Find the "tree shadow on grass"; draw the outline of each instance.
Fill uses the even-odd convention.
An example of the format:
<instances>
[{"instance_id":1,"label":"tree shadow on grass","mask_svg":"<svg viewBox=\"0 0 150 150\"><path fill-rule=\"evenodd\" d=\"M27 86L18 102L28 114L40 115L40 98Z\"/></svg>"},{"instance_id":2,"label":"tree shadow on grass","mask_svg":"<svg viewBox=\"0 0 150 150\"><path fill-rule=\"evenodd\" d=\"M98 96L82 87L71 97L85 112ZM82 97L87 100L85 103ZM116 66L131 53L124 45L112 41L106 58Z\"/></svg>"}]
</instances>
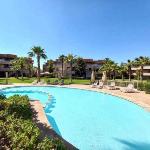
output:
<instances>
[{"instance_id":1,"label":"tree shadow on grass","mask_svg":"<svg viewBox=\"0 0 150 150\"><path fill-rule=\"evenodd\" d=\"M138 142L134 141L130 141L121 139L115 138L115 140L123 144L124 146L125 144L125 146L124 150L150 150L150 143Z\"/></svg>"}]
</instances>

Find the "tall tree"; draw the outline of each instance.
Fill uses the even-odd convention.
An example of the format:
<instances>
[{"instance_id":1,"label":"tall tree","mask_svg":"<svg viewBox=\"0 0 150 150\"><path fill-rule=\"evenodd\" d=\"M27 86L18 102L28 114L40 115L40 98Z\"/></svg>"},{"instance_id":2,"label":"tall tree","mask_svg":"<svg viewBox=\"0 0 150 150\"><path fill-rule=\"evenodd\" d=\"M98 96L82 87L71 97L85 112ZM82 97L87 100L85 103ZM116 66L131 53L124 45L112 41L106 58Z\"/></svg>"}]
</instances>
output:
<instances>
[{"instance_id":1,"label":"tall tree","mask_svg":"<svg viewBox=\"0 0 150 150\"><path fill-rule=\"evenodd\" d=\"M105 62L101 68L98 70L102 71L106 71L106 73L110 80L111 78L111 74L114 66L112 66L116 63L115 62L108 58L105 58L104 62L105 60Z\"/></svg>"},{"instance_id":2,"label":"tall tree","mask_svg":"<svg viewBox=\"0 0 150 150\"><path fill-rule=\"evenodd\" d=\"M53 63L54 64L53 60L48 60L48 66L47 66L49 73L53 73L54 69Z\"/></svg>"},{"instance_id":3,"label":"tall tree","mask_svg":"<svg viewBox=\"0 0 150 150\"><path fill-rule=\"evenodd\" d=\"M73 54L68 54L68 57L67 55L65 61L69 63L70 65L70 81L72 84L72 68L75 61L76 56L72 55Z\"/></svg>"},{"instance_id":4,"label":"tall tree","mask_svg":"<svg viewBox=\"0 0 150 150\"><path fill-rule=\"evenodd\" d=\"M122 62L118 69L118 73L119 72L121 76L123 81L124 81L124 75L128 70L127 66L124 64Z\"/></svg>"},{"instance_id":5,"label":"tall tree","mask_svg":"<svg viewBox=\"0 0 150 150\"><path fill-rule=\"evenodd\" d=\"M126 65L128 69L129 81L131 81L132 70L131 69L133 65L133 61L129 60L127 60L127 64Z\"/></svg>"},{"instance_id":6,"label":"tall tree","mask_svg":"<svg viewBox=\"0 0 150 150\"><path fill-rule=\"evenodd\" d=\"M111 68L111 70L113 74L113 80L117 79L116 78L116 72L118 72L119 68L118 64L116 63L112 63Z\"/></svg>"},{"instance_id":7,"label":"tall tree","mask_svg":"<svg viewBox=\"0 0 150 150\"><path fill-rule=\"evenodd\" d=\"M28 76L31 77L33 76L33 60L30 58L26 58L25 62L26 64L26 68L28 71Z\"/></svg>"},{"instance_id":8,"label":"tall tree","mask_svg":"<svg viewBox=\"0 0 150 150\"><path fill-rule=\"evenodd\" d=\"M14 72L15 70L16 75L17 73L17 79L18 77L18 72L22 73L21 74L22 80L23 78L23 70L26 69L26 58L24 57L18 57L12 61L11 64L12 64L12 68L11 68Z\"/></svg>"},{"instance_id":9,"label":"tall tree","mask_svg":"<svg viewBox=\"0 0 150 150\"><path fill-rule=\"evenodd\" d=\"M76 60L75 64L74 68L75 66L75 74L80 77L85 77L86 73L86 64L84 60L82 59L84 58L78 57Z\"/></svg>"},{"instance_id":10,"label":"tall tree","mask_svg":"<svg viewBox=\"0 0 150 150\"><path fill-rule=\"evenodd\" d=\"M40 63L41 57L43 59L47 59L47 57L45 53L44 49L39 46L36 46L32 47L30 52L28 52L28 55L31 57L36 57L37 60L38 70L37 74L38 82L40 82Z\"/></svg>"},{"instance_id":11,"label":"tall tree","mask_svg":"<svg viewBox=\"0 0 150 150\"><path fill-rule=\"evenodd\" d=\"M62 70L61 75L63 78L64 74L64 63L66 56L62 54L62 55L59 56L59 60L61 61L62 68L61 72Z\"/></svg>"},{"instance_id":12,"label":"tall tree","mask_svg":"<svg viewBox=\"0 0 150 150\"><path fill-rule=\"evenodd\" d=\"M144 65L146 65L150 64L150 58L149 57L145 57L141 56L137 58L136 57L134 61L134 65L141 67L140 68L140 80L143 80L143 69Z\"/></svg>"}]
</instances>

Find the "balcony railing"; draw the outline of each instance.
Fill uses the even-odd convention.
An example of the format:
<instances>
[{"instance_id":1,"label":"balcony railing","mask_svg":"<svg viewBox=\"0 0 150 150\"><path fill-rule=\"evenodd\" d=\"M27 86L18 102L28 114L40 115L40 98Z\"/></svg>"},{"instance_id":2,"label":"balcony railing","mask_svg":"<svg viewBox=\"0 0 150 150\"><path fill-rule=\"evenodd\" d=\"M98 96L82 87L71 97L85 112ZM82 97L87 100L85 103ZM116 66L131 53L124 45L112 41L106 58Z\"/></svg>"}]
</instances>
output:
<instances>
[{"instance_id":1,"label":"balcony railing","mask_svg":"<svg viewBox=\"0 0 150 150\"><path fill-rule=\"evenodd\" d=\"M150 76L150 73L143 73L143 76Z\"/></svg>"},{"instance_id":2,"label":"balcony railing","mask_svg":"<svg viewBox=\"0 0 150 150\"><path fill-rule=\"evenodd\" d=\"M141 69L141 67L132 67L131 70L134 70L132 71L137 70ZM150 69L150 65L148 66L144 66L143 69L147 70L148 69L149 70Z\"/></svg>"},{"instance_id":3,"label":"balcony railing","mask_svg":"<svg viewBox=\"0 0 150 150\"><path fill-rule=\"evenodd\" d=\"M0 58L0 64L10 64L11 62L12 61L1 60Z\"/></svg>"},{"instance_id":4,"label":"balcony railing","mask_svg":"<svg viewBox=\"0 0 150 150\"><path fill-rule=\"evenodd\" d=\"M144 66L143 69L150 69L150 66Z\"/></svg>"}]
</instances>

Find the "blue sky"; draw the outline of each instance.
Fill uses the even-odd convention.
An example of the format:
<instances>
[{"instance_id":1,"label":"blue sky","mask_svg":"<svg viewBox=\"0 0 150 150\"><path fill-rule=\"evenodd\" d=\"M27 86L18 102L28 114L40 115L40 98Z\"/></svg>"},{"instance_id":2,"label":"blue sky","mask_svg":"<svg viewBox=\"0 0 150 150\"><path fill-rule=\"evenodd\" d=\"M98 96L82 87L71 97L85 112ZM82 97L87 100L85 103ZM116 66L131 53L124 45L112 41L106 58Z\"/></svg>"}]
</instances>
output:
<instances>
[{"instance_id":1,"label":"blue sky","mask_svg":"<svg viewBox=\"0 0 150 150\"><path fill-rule=\"evenodd\" d=\"M140 55L150 56L150 0L27 0L0 0L0 53L14 53L24 57L33 45L41 45L47 52L48 58L53 59L57 58L61 54L66 54L71 53L87 58L102 59L108 57L112 58L118 62L125 61L129 58L132 59Z\"/></svg>"}]
</instances>

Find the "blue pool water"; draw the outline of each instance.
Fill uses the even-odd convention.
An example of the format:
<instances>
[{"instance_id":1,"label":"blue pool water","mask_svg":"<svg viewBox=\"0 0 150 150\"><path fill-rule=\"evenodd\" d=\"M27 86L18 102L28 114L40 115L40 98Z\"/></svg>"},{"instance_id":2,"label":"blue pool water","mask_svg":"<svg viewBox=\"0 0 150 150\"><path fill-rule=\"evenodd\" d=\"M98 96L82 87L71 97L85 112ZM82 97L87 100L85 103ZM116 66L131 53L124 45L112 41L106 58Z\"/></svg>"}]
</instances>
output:
<instances>
[{"instance_id":1,"label":"blue pool water","mask_svg":"<svg viewBox=\"0 0 150 150\"><path fill-rule=\"evenodd\" d=\"M44 107L46 104L46 103L48 100L49 99L48 94L40 91L36 91L26 90L18 89L20 90L16 89L18 90L14 89L13 90L11 89L7 90L6 90L2 93L6 95L6 97L9 97L15 94L22 95L28 95L31 101L32 100L41 100L41 102L43 105Z\"/></svg>"},{"instance_id":2,"label":"blue pool water","mask_svg":"<svg viewBox=\"0 0 150 150\"><path fill-rule=\"evenodd\" d=\"M40 91L49 92L51 96L51 101L47 104L45 108L45 112L49 121L57 133L61 135L65 139L81 150L150 150L150 113L146 111L140 107L120 98L109 95L96 92L89 91L76 89L63 88L55 87L19 87L14 88L4 89L6 95L9 96L15 93L16 90L25 91ZM38 95L40 93L36 93L30 94L33 92L29 93L24 93L28 95L36 97L38 99L44 104L46 103L46 97Z\"/></svg>"}]
</instances>

